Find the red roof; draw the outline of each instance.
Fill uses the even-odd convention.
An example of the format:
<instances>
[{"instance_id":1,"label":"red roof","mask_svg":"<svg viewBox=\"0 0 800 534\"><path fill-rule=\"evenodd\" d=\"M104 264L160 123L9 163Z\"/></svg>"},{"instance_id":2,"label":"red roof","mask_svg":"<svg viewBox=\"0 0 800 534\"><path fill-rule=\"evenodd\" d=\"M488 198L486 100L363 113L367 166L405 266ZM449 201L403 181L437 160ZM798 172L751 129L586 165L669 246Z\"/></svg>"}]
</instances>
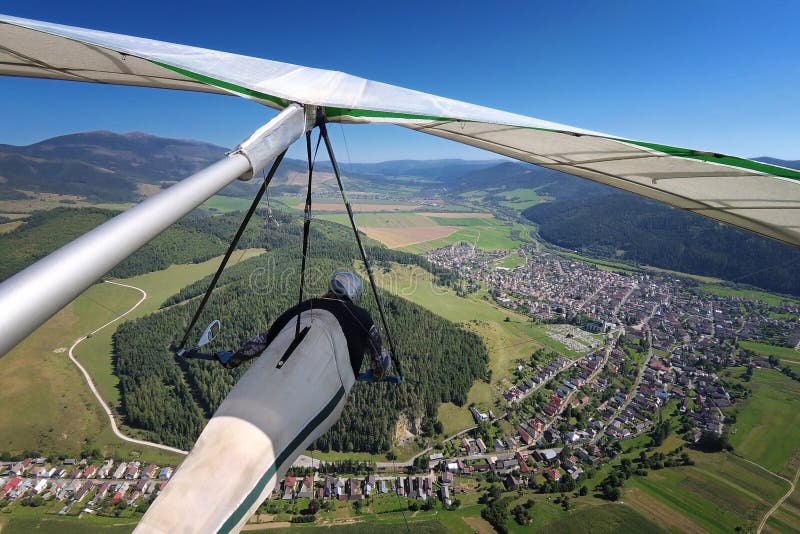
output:
<instances>
[{"instance_id":1,"label":"red roof","mask_svg":"<svg viewBox=\"0 0 800 534\"><path fill-rule=\"evenodd\" d=\"M521 437L522 440L528 445L532 444L534 441L533 437L521 426L518 427L518 432Z\"/></svg>"},{"instance_id":2,"label":"red roof","mask_svg":"<svg viewBox=\"0 0 800 534\"><path fill-rule=\"evenodd\" d=\"M665 366L664 364L657 360L653 360L649 365L651 368L660 371L669 371L669 367Z\"/></svg>"},{"instance_id":3,"label":"red roof","mask_svg":"<svg viewBox=\"0 0 800 534\"><path fill-rule=\"evenodd\" d=\"M545 471L545 475L553 480L557 480L556 481L560 479L562 475L561 471L557 468L553 468Z\"/></svg>"},{"instance_id":4,"label":"red roof","mask_svg":"<svg viewBox=\"0 0 800 534\"><path fill-rule=\"evenodd\" d=\"M3 489L3 492L7 492L15 488L20 485L22 481L22 477L15 477L6 484Z\"/></svg>"}]
</instances>

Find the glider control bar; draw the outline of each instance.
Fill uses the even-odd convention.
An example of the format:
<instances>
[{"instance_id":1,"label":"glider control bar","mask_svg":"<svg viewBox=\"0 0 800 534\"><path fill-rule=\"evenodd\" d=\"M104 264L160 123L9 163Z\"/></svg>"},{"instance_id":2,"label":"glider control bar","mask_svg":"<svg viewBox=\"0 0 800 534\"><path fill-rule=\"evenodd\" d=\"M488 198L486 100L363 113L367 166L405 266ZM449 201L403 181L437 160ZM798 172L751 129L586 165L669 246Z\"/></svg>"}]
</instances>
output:
<instances>
[{"instance_id":1,"label":"glider control bar","mask_svg":"<svg viewBox=\"0 0 800 534\"><path fill-rule=\"evenodd\" d=\"M224 158L117 216L64 246L0 284L0 331L0 356L4 355L18 343L118 264L174 223L237 178L259 172L314 125L315 115L293 103L257 131Z\"/></svg>"}]
</instances>

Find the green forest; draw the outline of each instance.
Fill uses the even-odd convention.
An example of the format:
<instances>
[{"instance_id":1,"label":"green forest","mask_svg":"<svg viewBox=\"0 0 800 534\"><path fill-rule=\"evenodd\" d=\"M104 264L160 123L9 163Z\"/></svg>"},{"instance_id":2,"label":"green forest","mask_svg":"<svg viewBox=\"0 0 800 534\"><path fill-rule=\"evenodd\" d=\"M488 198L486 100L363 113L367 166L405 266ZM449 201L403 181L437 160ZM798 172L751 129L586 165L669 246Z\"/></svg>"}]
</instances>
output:
<instances>
[{"instance_id":1,"label":"green forest","mask_svg":"<svg viewBox=\"0 0 800 534\"><path fill-rule=\"evenodd\" d=\"M800 251L787 245L686 212L628 194L616 194L580 200L565 200L539 204L525 210L522 214L538 224L541 237L557 245L597 257L619 259L684 272L717 277L774 291L800 295Z\"/></svg>"},{"instance_id":2,"label":"green forest","mask_svg":"<svg viewBox=\"0 0 800 534\"><path fill-rule=\"evenodd\" d=\"M60 207L50 210L33 212L20 227L7 234L0 234L0 254L3 258L0 268L0 281L4 280L39 259L118 214L116 211L94 208L70 208ZM231 231L226 235L223 230L230 230L230 225L222 229L216 229L203 217L195 215L183 219L163 232L108 273L109 277L124 278L166 268L171 264L200 262L224 253Z\"/></svg>"},{"instance_id":3,"label":"green forest","mask_svg":"<svg viewBox=\"0 0 800 534\"><path fill-rule=\"evenodd\" d=\"M388 294L382 294L406 379L400 387L387 384L356 384L340 421L314 445L321 450L387 452L392 445L395 424L400 412L432 422L442 401L463 405L473 381L484 376L489 356L480 338L420 307ZM168 349L171 341L180 338L196 307L196 297L206 291L207 278L189 286L168 300L159 312L122 325L114 336L115 368L119 378L125 423L147 431L158 441L185 448L189 447L247 366L229 371L209 361L176 361ZM198 324L204 325L218 317L225 327L211 349L236 349L251 335L266 330L277 316L296 302L299 285L302 219L279 213L275 222L252 224L240 243L241 248L264 247L270 252L235 265L224 274ZM315 221L312 226L306 295L322 294L331 271L351 269L358 254L350 229L327 221ZM370 244L367 248L375 269L387 268L388 261L431 267L419 257ZM232 235L240 214L228 214L192 221L196 228L211 233ZM363 304L377 319L377 308L372 294L366 291ZM192 335L199 335L201 326Z\"/></svg>"}]
</instances>

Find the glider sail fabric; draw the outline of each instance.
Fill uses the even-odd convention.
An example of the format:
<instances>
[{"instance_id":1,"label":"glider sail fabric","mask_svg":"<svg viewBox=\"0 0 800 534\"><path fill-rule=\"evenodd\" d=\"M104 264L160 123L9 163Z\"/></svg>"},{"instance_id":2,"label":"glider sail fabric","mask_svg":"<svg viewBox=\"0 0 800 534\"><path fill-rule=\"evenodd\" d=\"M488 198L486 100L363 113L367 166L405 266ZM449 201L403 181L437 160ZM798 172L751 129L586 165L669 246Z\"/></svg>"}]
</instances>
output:
<instances>
[{"instance_id":1,"label":"glider sail fabric","mask_svg":"<svg viewBox=\"0 0 800 534\"><path fill-rule=\"evenodd\" d=\"M742 158L631 140L478 106L336 72L181 45L0 15L0 74L199 91L240 96L280 110L293 102L322 108L329 121L351 123L391 123L478 147L517 159L610 185L767 236L800 248L800 171L761 163Z\"/></svg>"}]
</instances>

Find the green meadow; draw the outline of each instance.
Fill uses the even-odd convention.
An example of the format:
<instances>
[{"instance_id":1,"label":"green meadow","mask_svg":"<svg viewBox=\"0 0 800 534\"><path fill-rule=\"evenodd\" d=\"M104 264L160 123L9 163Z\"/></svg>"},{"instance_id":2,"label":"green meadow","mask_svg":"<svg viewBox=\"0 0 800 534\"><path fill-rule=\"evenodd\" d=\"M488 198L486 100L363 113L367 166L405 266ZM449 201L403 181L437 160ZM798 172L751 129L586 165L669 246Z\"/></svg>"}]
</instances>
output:
<instances>
[{"instance_id":1,"label":"green meadow","mask_svg":"<svg viewBox=\"0 0 800 534\"><path fill-rule=\"evenodd\" d=\"M792 298L754 289L737 288L717 283L701 284L700 288L704 293L727 297L736 297L748 300L758 300L766 303L771 306L778 306L783 303L796 304L798 301Z\"/></svg>"},{"instance_id":2,"label":"green meadow","mask_svg":"<svg viewBox=\"0 0 800 534\"><path fill-rule=\"evenodd\" d=\"M736 415L736 423L732 424L730 440L736 453L765 467L769 470L791 479L794 475L797 468L791 461L794 455L800 454L800 384L774 370L755 369L751 381L745 384L754 392L751 396L733 407L732 413Z\"/></svg>"},{"instance_id":3,"label":"green meadow","mask_svg":"<svg viewBox=\"0 0 800 534\"><path fill-rule=\"evenodd\" d=\"M13 407L9 410L0 410L0 450L19 451L25 449L64 454L76 454L88 445L100 447L105 454L128 458L133 454L151 462L177 464L181 456L151 448L145 448L122 441L114 436L104 413L86 385L84 377L67 357L67 351L74 341L125 312L141 298L141 293L133 289L109 284L96 284L88 289L6 355L0 368L0 405ZM210 274L216 269L221 258L215 258L202 263L172 266L167 269L120 281L144 289L149 297L123 320L130 320L156 311L166 298L192 282ZM119 407L118 378L113 374L111 338L119 323L113 323L77 346L73 353L89 373L105 401L115 410ZM234 263L261 253L261 248L235 253L232 259ZM135 430L123 428L123 432L140 438Z\"/></svg>"},{"instance_id":4,"label":"green meadow","mask_svg":"<svg viewBox=\"0 0 800 534\"><path fill-rule=\"evenodd\" d=\"M780 359L786 358L790 360L800 360L800 351L794 349L789 347L781 347L753 341L745 340L737 342L740 348L750 350L763 356L774 356Z\"/></svg>"}]
</instances>

